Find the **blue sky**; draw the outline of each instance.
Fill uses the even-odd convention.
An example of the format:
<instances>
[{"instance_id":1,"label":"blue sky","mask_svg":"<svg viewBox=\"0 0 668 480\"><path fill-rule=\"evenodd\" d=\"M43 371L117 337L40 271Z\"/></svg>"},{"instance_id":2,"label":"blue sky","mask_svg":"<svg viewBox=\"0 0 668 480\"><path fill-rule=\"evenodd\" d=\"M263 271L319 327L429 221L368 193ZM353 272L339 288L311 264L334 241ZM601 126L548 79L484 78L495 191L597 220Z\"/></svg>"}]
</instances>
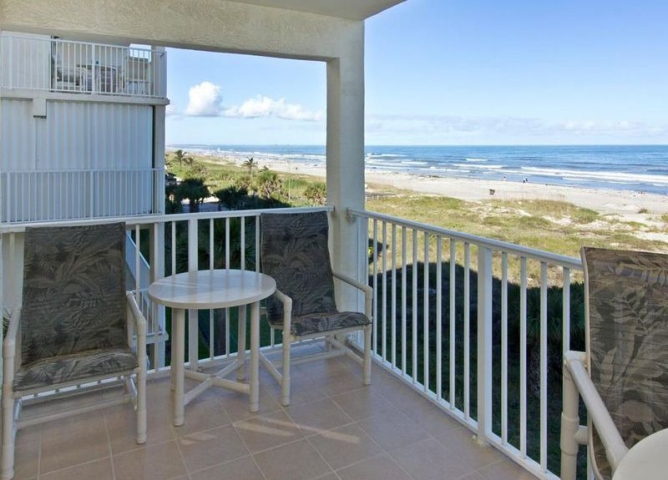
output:
<instances>
[{"instance_id":1,"label":"blue sky","mask_svg":"<svg viewBox=\"0 0 668 480\"><path fill-rule=\"evenodd\" d=\"M663 0L563 0L556 2L520 0L409 0L366 21L366 145L668 144L668 3ZM170 49L168 56L168 93L167 144L289 144L322 145L325 141L326 88L325 67L323 63Z\"/></svg>"}]
</instances>

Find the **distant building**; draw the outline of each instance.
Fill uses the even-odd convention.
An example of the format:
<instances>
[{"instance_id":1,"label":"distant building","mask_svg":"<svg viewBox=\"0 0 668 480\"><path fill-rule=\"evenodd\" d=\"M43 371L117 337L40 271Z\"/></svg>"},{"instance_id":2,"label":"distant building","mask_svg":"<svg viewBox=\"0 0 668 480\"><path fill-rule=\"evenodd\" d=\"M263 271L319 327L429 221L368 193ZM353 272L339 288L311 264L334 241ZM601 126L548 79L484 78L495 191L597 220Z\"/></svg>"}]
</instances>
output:
<instances>
[{"instance_id":1,"label":"distant building","mask_svg":"<svg viewBox=\"0 0 668 480\"><path fill-rule=\"evenodd\" d=\"M107 217L161 213L164 209L164 124L166 99L166 52L162 49L139 48L128 45L92 43L41 35L2 31L0 35L0 223L25 222Z\"/></svg>"}]
</instances>

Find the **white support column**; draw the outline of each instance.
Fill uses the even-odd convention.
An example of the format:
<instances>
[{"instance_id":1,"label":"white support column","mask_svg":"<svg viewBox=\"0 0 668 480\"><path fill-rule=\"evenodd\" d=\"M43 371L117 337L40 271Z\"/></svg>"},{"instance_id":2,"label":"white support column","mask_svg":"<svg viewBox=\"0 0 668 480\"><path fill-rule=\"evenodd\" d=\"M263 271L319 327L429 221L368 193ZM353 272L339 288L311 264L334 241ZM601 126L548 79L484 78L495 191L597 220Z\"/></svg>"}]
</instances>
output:
<instances>
[{"instance_id":1,"label":"white support column","mask_svg":"<svg viewBox=\"0 0 668 480\"><path fill-rule=\"evenodd\" d=\"M488 439L492 431L492 327L492 253L489 248L479 247L478 252L478 267L477 280L478 284L477 301L477 402L478 421L477 438L478 443L485 445L489 443Z\"/></svg>"},{"instance_id":2,"label":"white support column","mask_svg":"<svg viewBox=\"0 0 668 480\"><path fill-rule=\"evenodd\" d=\"M364 25L361 21L346 31L346 38L342 39L346 44L345 53L338 58L329 60L327 64L327 203L335 208L331 223L330 244L333 269L358 279L362 273L362 265L358 254L359 248L357 226L346 217L346 209L351 208L364 208ZM340 290L337 300L341 309L355 308L361 305L362 298L353 294L353 290Z\"/></svg>"}]
</instances>

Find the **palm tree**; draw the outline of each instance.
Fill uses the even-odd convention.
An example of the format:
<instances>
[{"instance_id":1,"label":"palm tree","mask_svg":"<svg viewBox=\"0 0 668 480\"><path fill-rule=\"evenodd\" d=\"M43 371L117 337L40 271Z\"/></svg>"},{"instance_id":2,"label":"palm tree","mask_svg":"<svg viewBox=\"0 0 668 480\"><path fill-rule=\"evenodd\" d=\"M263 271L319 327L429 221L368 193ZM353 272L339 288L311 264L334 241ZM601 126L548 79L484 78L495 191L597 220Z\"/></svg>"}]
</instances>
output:
<instances>
[{"instance_id":1,"label":"palm tree","mask_svg":"<svg viewBox=\"0 0 668 480\"><path fill-rule=\"evenodd\" d=\"M249 157L242 165L244 167L248 169L251 179L252 181L253 175L253 171L258 168L258 166L257 162L255 162L253 157Z\"/></svg>"},{"instance_id":2,"label":"palm tree","mask_svg":"<svg viewBox=\"0 0 668 480\"><path fill-rule=\"evenodd\" d=\"M184 199L189 199L189 209L190 213L199 212L199 205L211 194L204 183L204 179L200 178L187 178L181 182L176 189L175 195L177 200L179 203Z\"/></svg>"},{"instance_id":3,"label":"palm tree","mask_svg":"<svg viewBox=\"0 0 668 480\"><path fill-rule=\"evenodd\" d=\"M178 149L173 154L176 161L178 161L180 167L182 165L185 155L184 151L180 149Z\"/></svg>"}]
</instances>

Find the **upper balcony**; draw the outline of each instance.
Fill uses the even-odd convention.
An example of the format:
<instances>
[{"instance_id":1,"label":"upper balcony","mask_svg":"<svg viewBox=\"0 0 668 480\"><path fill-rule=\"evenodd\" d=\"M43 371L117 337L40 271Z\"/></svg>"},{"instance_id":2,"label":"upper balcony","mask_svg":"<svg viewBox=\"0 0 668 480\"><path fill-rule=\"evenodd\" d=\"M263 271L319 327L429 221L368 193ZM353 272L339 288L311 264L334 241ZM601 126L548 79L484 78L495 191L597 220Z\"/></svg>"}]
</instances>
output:
<instances>
[{"instance_id":1,"label":"upper balcony","mask_svg":"<svg viewBox=\"0 0 668 480\"><path fill-rule=\"evenodd\" d=\"M164 99L166 95L166 52L161 49L141 48L132 46L103 44L68 40L42 35L34 35L3 32L0 36L0 88L4 95L21 94L38 91L59 94L79 94L128 97L135 99Z\"/></svg>"}]
</instances>

